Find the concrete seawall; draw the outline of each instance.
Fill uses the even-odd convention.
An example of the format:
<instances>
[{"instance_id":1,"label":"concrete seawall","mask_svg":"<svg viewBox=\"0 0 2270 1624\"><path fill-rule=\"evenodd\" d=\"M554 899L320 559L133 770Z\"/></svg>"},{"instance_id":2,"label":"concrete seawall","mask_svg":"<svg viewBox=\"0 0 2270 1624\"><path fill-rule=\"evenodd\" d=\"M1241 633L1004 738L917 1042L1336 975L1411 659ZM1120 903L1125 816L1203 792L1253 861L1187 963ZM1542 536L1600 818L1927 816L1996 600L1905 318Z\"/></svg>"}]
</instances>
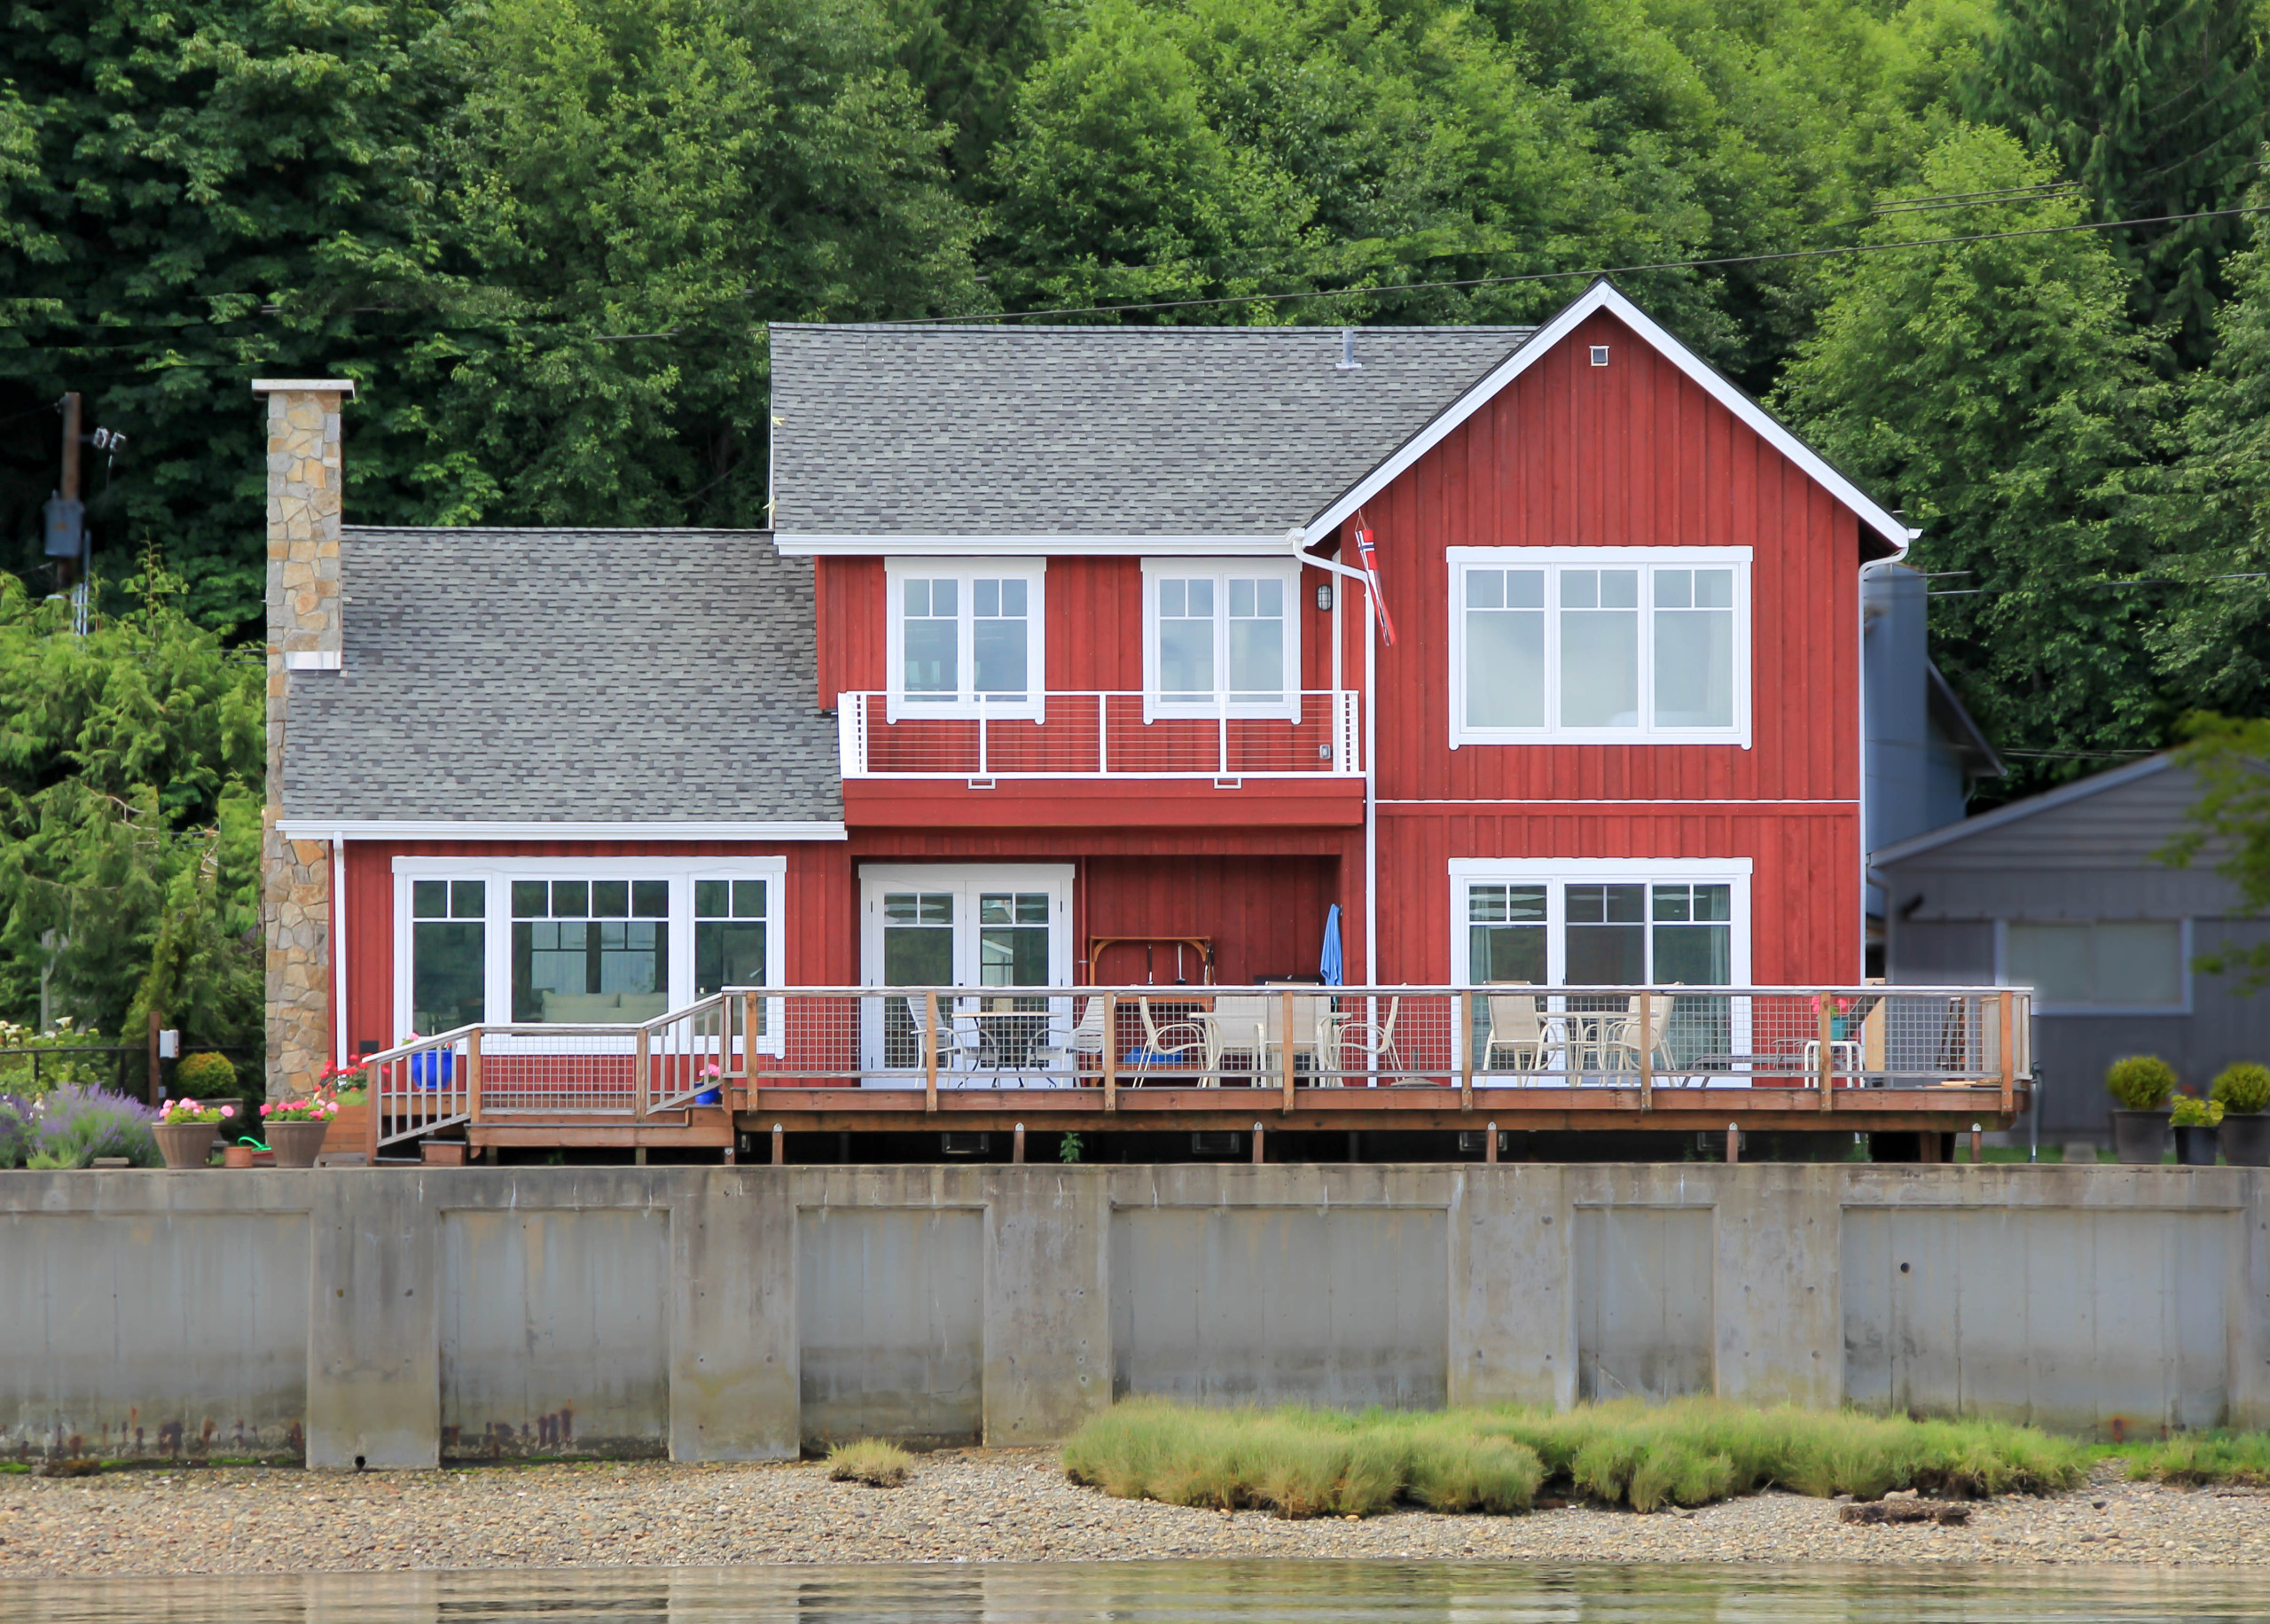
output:
<instances>
[{"instance_id":1,"label":"concrete seawall","mask_svg":"<svg viewBox=\"0 0 2270 1624\"><path fill-rule=\"evenodd\" d=\"M0 1174L0 1453L303 1457L313 1466L430 1466L442 1458L574 1450L717 1460L779 1456L855 1434L1007 1444L1058 1441L1119 1394L1340 1405L1550 1404L1633 1393L2001 1417L2076 1433L2270 1424L2270 1175L2250 1169L1808 1165L1468 1165L568 1168Z\"/></svg>"}]
</instances>

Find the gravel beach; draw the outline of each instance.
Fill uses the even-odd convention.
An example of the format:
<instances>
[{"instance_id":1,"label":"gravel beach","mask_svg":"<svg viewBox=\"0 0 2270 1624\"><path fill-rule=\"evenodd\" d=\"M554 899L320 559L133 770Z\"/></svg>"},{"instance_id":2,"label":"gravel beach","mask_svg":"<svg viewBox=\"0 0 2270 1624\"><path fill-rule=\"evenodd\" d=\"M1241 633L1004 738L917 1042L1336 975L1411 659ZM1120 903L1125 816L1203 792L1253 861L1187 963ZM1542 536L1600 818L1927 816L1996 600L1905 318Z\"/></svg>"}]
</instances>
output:
<instances>
[{"instance_id":1,"label":"gravel beach","mask_svg":"<svg viewBox=\"0 0 2270 1624\"><path fill-rule=\"evenodd\" d=\"M2126 1482L2117 1464L2101 1464L2086 1487L2057 1497L1980 1502L1967 1527L1846 1526L1833 1503L1775 1492L1695 1511L1647 1515L1574 1507L1507 1518L1401 1511L1363 1520L1286 1521L1265 1512L1225 1513L1114 1499L1067 1480L1052 1449L948 1451L920 1457L908 1485L888 1490L831 1482L818 1464L711 1466L608 1463L357 1475L233 1468L127 1472L74 1480L0 1475L0 1578L469 1568L933 1561L1123 1560L1168 1558L1390 1558L1620 1562L2055 1563L2242 1565L2270 1564L2270 1495L2250 1491L2184 1490Z\"/></svg>"}]
</instances>

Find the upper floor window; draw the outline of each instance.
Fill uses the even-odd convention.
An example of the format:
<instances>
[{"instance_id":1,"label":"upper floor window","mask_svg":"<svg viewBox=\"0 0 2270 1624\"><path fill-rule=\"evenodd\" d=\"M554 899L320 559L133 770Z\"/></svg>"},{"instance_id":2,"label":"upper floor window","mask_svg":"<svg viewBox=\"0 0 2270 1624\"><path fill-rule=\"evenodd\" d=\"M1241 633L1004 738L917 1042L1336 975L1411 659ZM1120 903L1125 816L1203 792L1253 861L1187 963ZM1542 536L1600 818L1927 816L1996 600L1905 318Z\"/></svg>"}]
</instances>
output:
<instances>
[{"instance_id":1,"label":"upper floor window","mask_svg":"<svg viewBox=\"0 0 2270 1624\"><path fill-rule=\"evenodd\" d=\"M886 566L890 615L888 629L889 707L893 721L912 714L1038 716L1044 669L1044 561L892 560Z\"/></svg>"},{"instance_id":2,"label":"upper floor window","mask_svg":"<svg viewBox=\"0 0 2270 1624\"><path fill-rule=\"evenodd\" d=\"M1450 549L1452 745L1530 742L1747 742L1749 738L1749 550L1745 549Z\"/></svg>"},{"instance_id":3,"label":"upper floor window","mask_svg":"<svg viewBox=\"0 0 2270 1624\"><path fill-rule=\"evenodd\" d=\"M1247 716L1297 716L1300 705L1296 563L1271 560L1205 561L1145 560L1145 659L1147 712L1217 714Z\"/></svg>"}]
</instances>

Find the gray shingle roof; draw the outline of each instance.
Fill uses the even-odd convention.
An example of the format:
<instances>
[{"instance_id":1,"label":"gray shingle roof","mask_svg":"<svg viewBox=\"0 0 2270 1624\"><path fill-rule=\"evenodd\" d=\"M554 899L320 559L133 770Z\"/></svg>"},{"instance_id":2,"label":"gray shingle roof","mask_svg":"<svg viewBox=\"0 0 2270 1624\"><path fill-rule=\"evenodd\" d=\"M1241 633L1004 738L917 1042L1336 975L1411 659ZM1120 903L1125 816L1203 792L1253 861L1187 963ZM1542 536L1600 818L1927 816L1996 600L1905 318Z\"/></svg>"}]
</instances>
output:
<instances>
[{"instance_id":1,"label":"gray shingle roof","mask_svg":"<svg viewBox=\"0 0 2270 1624\"><path fill-rule=\"evenodd\" d=\"M1315 516L1509 355L1532 330L1506 327L1358 328L1353 337L1358 370L1342 370L1340 329L819 325L778 324L771 330L775 527L795 535L1278 535Z\"/></svg>"},{"instance_id":2,"label":"gray shingle roof","mask_svg":"<svg viewBox=\"0 0 2270 1624\"><path fill-rule=\"evenodd\" d=\"M834 722L818 711L811 563L779 556L765 532L347 528L342 535L343 670L293 674L281 800L286 818L570 822L841 820Z\"/></svg>"}]
</instances>

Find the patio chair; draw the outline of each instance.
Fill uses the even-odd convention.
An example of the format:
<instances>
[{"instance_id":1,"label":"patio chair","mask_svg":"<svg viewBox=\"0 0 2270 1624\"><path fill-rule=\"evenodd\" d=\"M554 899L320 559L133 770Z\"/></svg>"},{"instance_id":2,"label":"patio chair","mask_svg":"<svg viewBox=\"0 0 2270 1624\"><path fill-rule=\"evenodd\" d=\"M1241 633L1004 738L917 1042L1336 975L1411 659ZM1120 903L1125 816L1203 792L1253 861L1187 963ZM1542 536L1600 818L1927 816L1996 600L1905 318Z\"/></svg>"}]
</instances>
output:
<instances>
[{"instance_id":1,"label":"patio chair","mask_svg":"<svg viewBox=\"0 0 2270 1624\"><path fill-rule=\"evenodd\" d=\"M1161 1064L1170 1064L1175 1070L1187 1069L1194 1058L1201 1066L1206 1063L1209 1042L1207 1031L1198 1022L1185 1020L1159 1023L1153 1010L1148 996L1138 1000L1143 1042L1137 1053L1135 1068L1137 1083ZM1211 1086L1210 1066L1208 1078L1202 1079L1201 1086Z\"/></svg>"},{"instance_id":2,"label":"patio chair","mask_svg":"<svg viewBox=\"0 0 2270 1624\"><path fill-rule=\"evenodd\" d=\"M1562 1045L1558 1024L1538 1009L1538 997L1533 993L1508 994L1491 993L1485 998L1487 1023L1482 1069L1493 1074L1501 1070L1536 1074L1546 1072L1547 1056ZM1491 982L1491 986L1530 987L1530 982ZM1508 1057L1507 1063L1500 1066L1500 1052Z\"/></svg>"},{"instance_id":3,"label":"patio chair","mask_svg":"<svg viewBox=\"0 0 2270 1624\"><path fill-rule=\"evenodd\" d=\"M1053 1082L1056 1078L1068 1072L1073 1086L1078 1086L1084 1072L1100 1069L1100 1060L1106 1050L1108 1036L1105 1029L1104 998L1092 995L1083 1003L1078 1020L1067 1030L1052 1027L1037 1057L1039 1069Z\"/></svg>"},{"instance_id":4,"label":"patio chair","mask_svg":"<svg viewBox=\"0 0 2270 1624\"><path fill-rule=\"evenodd\" d=\"M1364 1069L1375 1085L1382 1073L1397 1074L1405 1070L1395 1037L1401 1001L1398 995L1390 995L1382 1000L1374 994L1368 1001L1374 1009L1385 1004L1385 1019L1376 1021L1364 1019L1351 1011L1342 1015L1337 1040L1340 1046L1355 1045L1364 1058ZM1423 1084L1429 1080L1390 1076L1392 1085Z\"/></svg>"},{"instance_id":5,"label":"patio chair","mask_svg":"<svg viewBox=\"0 0 2270 1624\"><path fill-rule=\"evenodd\" d=\"M1628 1017L1609 1026L1601 1044L1603 1062L1609 1071L1638 1073L1643 1053L1649 1057L1653 1074L1661 1077L1675 1068L1667 1043L1667 1033L1675 1000L1671 995L1656 995L1650 998L1646 1030L1643 1035L1636 1006ZM1632 1002L1635 1007L1639 1000L1635 995Z\"/></svg>"},{"instance_id":6,"label":"patio chair","mask_svg":"<svg viewBox=\"0 0 2270 1624\"><path fill-rule=\"evenodd\" d=\"M1328 995L1304 994L1292 997L1292 1063L1297 1074L1304 1059L1311 1082L1340 1087L1336 1074L1327 1081L1323 1076L1325 1056L1336 1055L1339 1019ZM1262 1060L1272 1079L1280 1078L1286 1046L1285 1000L1281 995L1258 1000L1264 1005Z\"/></svg>"},{"instance_id":7,"label":"patio chair","mask_svg":"<svg viewBox=\"0 0 2270 1624\"><path fill-rule=\"evenodd\" d=\"M1251 1069L1245 1074L1256 1081L1267 1067L1267 1052L1272 1035L1272 1016L1277 1000L1263 995L1226 995L1217 997L1211 1009L1201 1014L1198 1021L1207 1034L1207 1086L1217 1086L1228 1056L1246 1057Z\"/></svg>"}]
</instances>

